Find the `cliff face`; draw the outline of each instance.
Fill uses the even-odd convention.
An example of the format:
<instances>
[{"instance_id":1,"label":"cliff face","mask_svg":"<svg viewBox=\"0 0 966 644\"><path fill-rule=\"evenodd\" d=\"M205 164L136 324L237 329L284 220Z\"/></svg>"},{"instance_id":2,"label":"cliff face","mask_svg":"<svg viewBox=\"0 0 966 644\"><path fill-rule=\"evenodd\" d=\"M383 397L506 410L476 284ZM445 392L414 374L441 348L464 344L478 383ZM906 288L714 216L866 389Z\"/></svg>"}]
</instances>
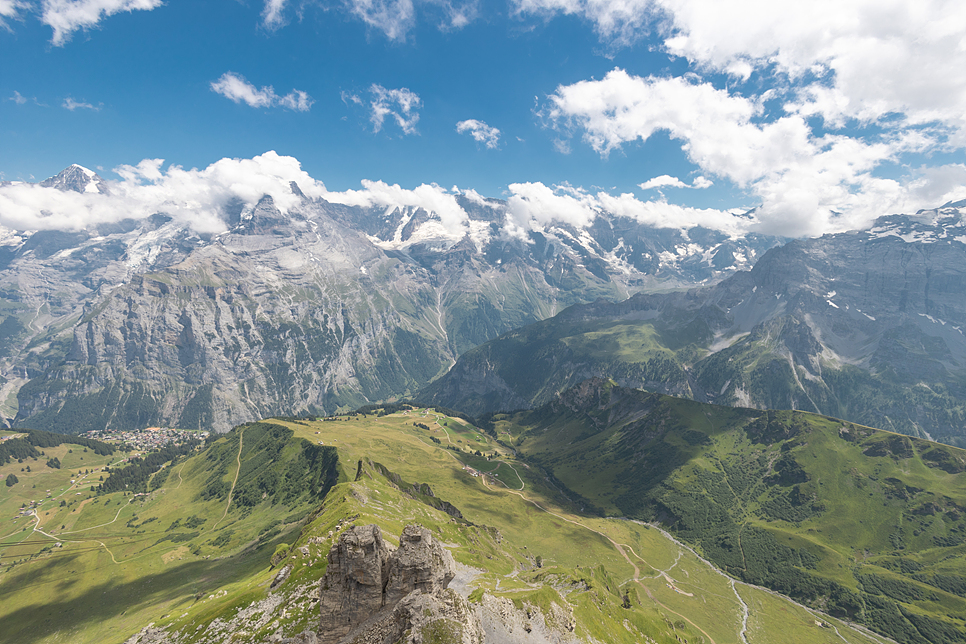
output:
<instances>
[{"instance_id":1,"label":"cliff face","mask_svg":"<svg viewBox=\"0 0 966 644\"><path fill-rule=\"evenodd\" d=\"M416 525L407 526L400 536L400 548L394 549L384 542L377 525L350 527L329 552L326 573L321 583L319 632L316 636L320 644L352 643L367 644L421 643L427 641L461 644L482 644L483 632L477 615L457 592L446 588L454 576L454 559L433 537L431 531Z\"/></svg>"}]
</instances>

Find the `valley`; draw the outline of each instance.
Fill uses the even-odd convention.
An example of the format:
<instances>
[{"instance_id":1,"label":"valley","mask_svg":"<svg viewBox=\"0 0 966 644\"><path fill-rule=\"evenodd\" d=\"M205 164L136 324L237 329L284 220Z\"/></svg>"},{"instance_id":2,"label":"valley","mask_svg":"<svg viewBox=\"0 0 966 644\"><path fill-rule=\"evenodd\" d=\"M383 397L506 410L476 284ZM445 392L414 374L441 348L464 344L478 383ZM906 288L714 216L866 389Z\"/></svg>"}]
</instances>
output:
<instances>
[{"instance_id":1,"label":"valley","mask_svg":"<svg viewBox=\"0 0 966 644\"><path fill-rule=\"evenodd\" d=\"M491 621L491 627L521 631L527 621L535 631L609 641L689 641L753 643L774 641L778 634L787 642L883 642L888 641L757 587L730 579L658 527L621 519L609 519L582 512L551 477L463 419L424 409L387 410L317 421L275 419L244 426L210 442L203 452L159 471L145 495L105 494L76 509L74 525L48 531L64 545L52 553L26 524L29 543L5 547L0 590L4 597L0 626L6 642L54 642L69 633L72 642L121 642L151 623L138 641L221 642L218 632L244 632L246 641L269 641L274 634L291 638L318 621L314 591L325 570L325 553L348 525L378 524L388 539L408 523L419 522L445 542L468 577L462 592L489 617L487 606L505 606L503 626ZM285 490L286 473L312 450L339 455L323 499ZM276 464L275 488L265 464L273 450L289 456Z\"/></svg>"}]
</instances>

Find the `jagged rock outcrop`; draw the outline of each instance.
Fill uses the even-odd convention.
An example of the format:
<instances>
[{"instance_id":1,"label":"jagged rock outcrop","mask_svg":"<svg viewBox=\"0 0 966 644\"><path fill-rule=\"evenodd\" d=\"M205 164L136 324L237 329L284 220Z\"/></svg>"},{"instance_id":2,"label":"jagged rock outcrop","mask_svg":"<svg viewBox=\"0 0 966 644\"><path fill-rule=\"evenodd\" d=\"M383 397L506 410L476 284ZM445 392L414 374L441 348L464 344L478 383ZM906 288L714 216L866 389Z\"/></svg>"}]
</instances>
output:
<instances>
[{"instance_id":1,"label":"jagged rock outcrop","mask_svg":"<svg viewBox=\"0 0 966 644\"><path fill-rule=\"evenodd\" d=\"M337 642L383 608L384 583L388 570L389 547L382 538L380 529L375 525L353 527L346 531L329 552L327 572L321 583L320 615L320 632L325 633L326 641Z\"/></svg>"},{"instance_id":2,"label":"jagged rock outcrop","mask_svg":"<svg viewBox=\"0 0 966 644\"><path fill-rule=\"evenodd\" d=\"M383 540L378 525L350 527L330 550L327 571L321 583L318 644L356 643L361 644L380 644L438 642L451 642L455 644L480 644L484 639L479 619L459 594L447 587L454 576L455 563L451 554L436 541L429 530L417 525L408 525L400 536L400 548L394 549Z\"/></svg>"}]
</instances>

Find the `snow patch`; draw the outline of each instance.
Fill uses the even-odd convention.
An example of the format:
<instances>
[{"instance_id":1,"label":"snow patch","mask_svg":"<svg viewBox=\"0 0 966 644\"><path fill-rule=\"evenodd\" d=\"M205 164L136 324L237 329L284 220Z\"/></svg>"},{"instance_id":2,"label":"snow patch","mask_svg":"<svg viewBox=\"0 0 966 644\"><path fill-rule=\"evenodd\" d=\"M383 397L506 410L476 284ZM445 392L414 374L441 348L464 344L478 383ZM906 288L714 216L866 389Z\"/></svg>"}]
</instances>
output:
<instances>
[{"instance_id":1,"label":"snow patch","mask_svg":"<svg viewBox=\"0 0 966 644\"><path fill-rule=\"evenodd\" d=\"M926 318L929 320L934 323L938 323L944 326L946 325L946 321L939 319L935 318L932 316L927 314L919 313L918 315Z\"/></svg>"}]
</instances>

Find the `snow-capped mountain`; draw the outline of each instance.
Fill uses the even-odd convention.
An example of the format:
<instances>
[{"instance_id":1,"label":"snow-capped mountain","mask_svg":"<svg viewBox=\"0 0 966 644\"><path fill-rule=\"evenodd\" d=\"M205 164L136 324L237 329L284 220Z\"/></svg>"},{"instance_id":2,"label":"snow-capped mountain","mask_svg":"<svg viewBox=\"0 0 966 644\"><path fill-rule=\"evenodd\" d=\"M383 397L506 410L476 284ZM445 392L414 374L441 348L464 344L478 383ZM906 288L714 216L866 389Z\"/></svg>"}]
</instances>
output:
<instances>
[{"instance_id":1,"label":"snow-capped mountain","mask_svg":"<svg viewBox=\"0 0 966 644\"><path fill-rule=\"evenodd\" d=\"M42 187L52 187L62 190L68 190L80 193L97 193L104 194L110 191L105 181L93 171L77 164L73 164L55 176L40 182Z\"/></svg>"},{"instance_id":2,"label":"snow-capped mountain","mask_svg":"<svg viewBox=\"0 0 966 644\"><path fill-rule=\"evenodd\" d=\"M469 220L454 228L443 214L409 206L347 206L307 197L292 183L295 206L281 210L269 195L249 204L232 200L220 214L226 233L199 233L164 212L89 226L81 230L0 231L0 409L8 422L65 431L164 424L224 428L265 415L313 410L320 412L413 393L449 367L461 353L506 331L553 315L569 305L601 299L620 300L642 290L713 283L747 266L780 239L755 236L735 240L709 229L658 229L602 212L587 229L554 222L518 237L506 234L507 202L458 196ZM81 166L73 166L40 185L95 198L111 192L111 184Z\"/></svg>"}]
</instances>

